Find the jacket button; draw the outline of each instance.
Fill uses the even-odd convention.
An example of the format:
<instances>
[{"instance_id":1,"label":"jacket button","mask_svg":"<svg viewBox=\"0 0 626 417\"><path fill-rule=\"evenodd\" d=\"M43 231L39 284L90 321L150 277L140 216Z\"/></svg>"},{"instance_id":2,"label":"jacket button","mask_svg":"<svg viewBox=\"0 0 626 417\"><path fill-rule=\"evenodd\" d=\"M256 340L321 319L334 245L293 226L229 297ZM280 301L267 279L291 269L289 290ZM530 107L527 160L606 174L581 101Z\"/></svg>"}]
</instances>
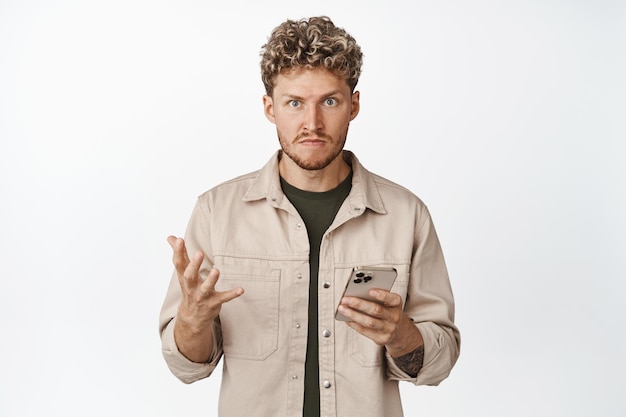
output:
<instances>
[{"instance_id":1,"label":"jacket button","mask_svg":"<svg viewBox=\"0 0 626 417\"><path fill-rule=\"evenodd\" d=\"M324 282L323 285L323 287L327 289L328 287L329 289L331 285L330 282Z\"/></svg>"},{"instance_id":2,"label":"jacket button","mask_svg":"<svg viewBox=\"0 0 626 417\"><path fill-rule=\"evenodd\" d=\"M331 336L331 332L329 330L325 329L322 333L323 337L327 338Z\"/></svg>"},{"instance_id":3,"label":"jacket button","mask_svg":"<svg viewBox=\"0 0 626 417\"><path fill-rule=\"evenodd\" d=\"M331 385L330 381L326 380L324 381L323 382L323 387L327 389L331 387Z\"/></svg>"}]
</instances>

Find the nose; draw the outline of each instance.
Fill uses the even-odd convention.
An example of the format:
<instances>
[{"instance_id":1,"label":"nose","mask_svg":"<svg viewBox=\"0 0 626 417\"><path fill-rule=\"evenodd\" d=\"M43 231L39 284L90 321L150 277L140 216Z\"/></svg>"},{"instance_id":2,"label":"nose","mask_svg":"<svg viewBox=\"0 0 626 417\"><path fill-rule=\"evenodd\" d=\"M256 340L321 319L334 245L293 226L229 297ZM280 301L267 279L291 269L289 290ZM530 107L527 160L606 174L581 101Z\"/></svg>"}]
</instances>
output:
<instances>
[{"instance_id":1,"label":"nose","mask_svg":"<svg viewBox=\"0 0 626 417\"><path fill-rule=\"evenodd\" d=\"M305 114L304 127L307 130L312 131L316 131L323 128L323 124L322 113L321 109L317 106L309 106Z\"/></svg>"}]
</instances>

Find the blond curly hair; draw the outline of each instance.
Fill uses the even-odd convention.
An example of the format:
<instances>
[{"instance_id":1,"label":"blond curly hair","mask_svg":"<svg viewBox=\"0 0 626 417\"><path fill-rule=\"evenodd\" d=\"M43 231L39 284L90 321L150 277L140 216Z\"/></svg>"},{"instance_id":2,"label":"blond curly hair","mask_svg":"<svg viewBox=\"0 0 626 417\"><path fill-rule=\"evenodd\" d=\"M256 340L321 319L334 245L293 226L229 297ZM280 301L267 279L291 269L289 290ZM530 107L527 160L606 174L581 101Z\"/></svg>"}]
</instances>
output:
<instances>
[{"instance_id":1,"label":"blond curly hair","mask_svg":"<svg viewBox=\"0 0 626 417\"><path fill-rule=\"evenodd\" d=\"M345 80L353 93L361 73L362 58L363 54L355 39L343 29L335 26L329 17L322 16L298 20L287 20L273 30L266 44L262 46L261 57L261 64L262 80L267 94L271 96L273 91L275 76L288 69L301 67L310 69L321 67L325 68Z\"/></svg>"}]
</instances>

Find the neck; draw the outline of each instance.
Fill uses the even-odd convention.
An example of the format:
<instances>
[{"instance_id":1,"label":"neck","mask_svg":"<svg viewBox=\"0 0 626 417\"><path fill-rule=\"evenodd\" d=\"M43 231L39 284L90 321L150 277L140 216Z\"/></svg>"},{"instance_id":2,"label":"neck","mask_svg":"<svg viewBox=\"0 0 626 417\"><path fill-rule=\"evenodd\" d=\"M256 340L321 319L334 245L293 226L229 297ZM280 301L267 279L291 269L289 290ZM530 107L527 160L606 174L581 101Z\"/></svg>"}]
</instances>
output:
<instances>
[{"instance_id":1,"label":"neck","mask_svg":"<svg viewBox=\"0 0 626 417\"><path fill-rule=\"evenodd\" d=\"M279 164L279 172L282 178L291 185L301 190L313 192L323 192L331 190L337 187L349 174L351 169L349 164L343 158L343 152L325 168L318 170L307 170L300 167L283 152Z\"/></svg>"}]
</instances>

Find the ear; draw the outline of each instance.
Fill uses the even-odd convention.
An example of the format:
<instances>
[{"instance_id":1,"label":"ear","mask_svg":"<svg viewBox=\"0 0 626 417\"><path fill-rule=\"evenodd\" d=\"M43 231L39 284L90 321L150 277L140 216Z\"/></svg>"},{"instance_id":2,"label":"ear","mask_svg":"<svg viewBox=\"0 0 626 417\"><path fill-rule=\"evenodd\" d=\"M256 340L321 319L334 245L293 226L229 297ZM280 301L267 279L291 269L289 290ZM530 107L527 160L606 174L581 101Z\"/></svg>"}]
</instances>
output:
<instances>
[{"instance_id":1,"label":"ear","mask_svg":"<svg viewBox=\"0 0 626 417\"><path fill-rule=\"evenodd\" d=\"M274 112L273 101L272 97L268 95L264 95L263 98L263 102L264 112L266 117L270 122L275 124L276 120Z\"/></svg>"},{"instance_id":2,"label":"ear","mask_svg":"<svg viewBox=\"0 0 626 417\"><path fill-rule=\"evenodd\" d=\"M351 99L351 108L350 121L351 121L358 115L360 108L360 92L356 91L352 94Z\"/></svg>"}]
</instances>

